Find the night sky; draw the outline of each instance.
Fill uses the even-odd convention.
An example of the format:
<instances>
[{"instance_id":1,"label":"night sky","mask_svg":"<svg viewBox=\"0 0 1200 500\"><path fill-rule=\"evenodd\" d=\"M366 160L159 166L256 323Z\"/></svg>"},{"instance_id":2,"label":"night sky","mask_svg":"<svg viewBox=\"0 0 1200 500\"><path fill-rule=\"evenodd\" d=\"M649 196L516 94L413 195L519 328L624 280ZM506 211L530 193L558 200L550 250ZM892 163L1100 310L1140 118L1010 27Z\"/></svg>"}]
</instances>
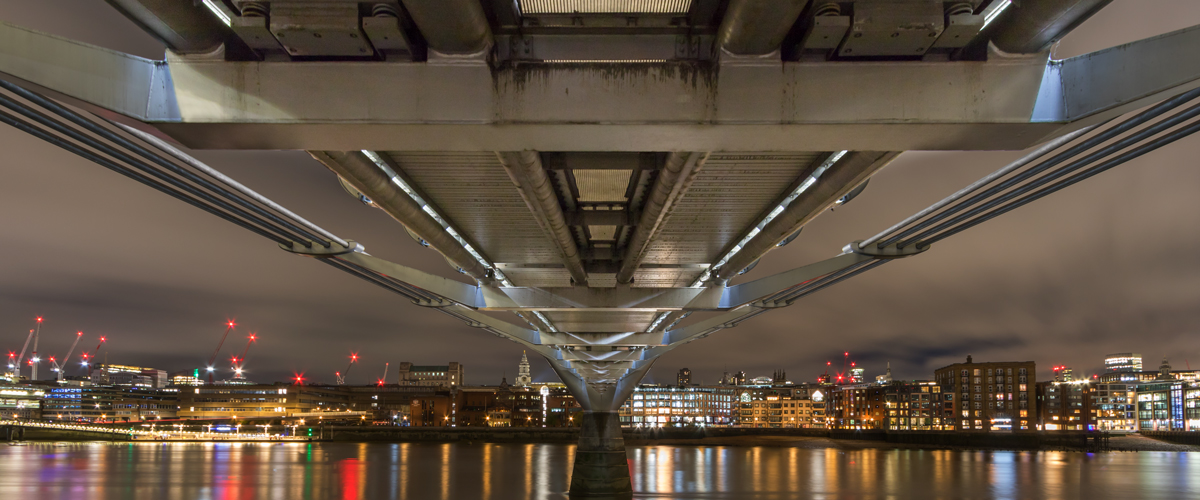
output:
<instances>
[{"instance_id":1,"label":"night sky","mask_svg":"<svg viewBox=\"0 0 1200 500\"><path fill-rule=\"evenodd\" d=\"M387 362L424 364L465 363L468 384L493 384L516 374L521 348L311 260L287 254L267 240L8 127L0 128L0 349L18 351L36 316L44 316L41 356L64 356L75 331L85 331L84 347L92 348L98 335L108 335L107 361L175 370L203 367L230 318L240 323L220 356L241 350L250 331L260 334L245 363L250 379L268 383L303 371L309 379L331 382L353 350L362 356L348 383L374 383ZM782 367L793 381L813 381L829 359L839 369L843 350L875 377L889 360L896 378L931 378L933 369L974 355L974 360L1034 360L1043 380L1050 366L1064 364L1086 374L1099 372L1105 353L1139 351L1153 369L1166 354L1177 369L1200 357L1200 137L1189 138L938 244L921 256L893 263L732 329L684 346L660 358L646 381L672 382L678 367L691 367L694 381L713 384L725 369L759 377ZM1020 156L1020 152L908 152L873 178L867 190L851 204L820 216L791 246L770 253L747 278L756 278L836 255L845 243L872 235ZM372 254L444 276L455 276L437 253L420 247L385 213L359 204L339 187L333 174L302 152L196 151L195 156L338 235L362 242ZM0 20L151 58L161 58L164 49L100 0L1 0ZM1059 44L1054 57L1073 56L1200 23L1200 4L1192 0L1117 0ZM532 355L535 380L557 380L546 362Z\"/></svg>"}]
</instances>

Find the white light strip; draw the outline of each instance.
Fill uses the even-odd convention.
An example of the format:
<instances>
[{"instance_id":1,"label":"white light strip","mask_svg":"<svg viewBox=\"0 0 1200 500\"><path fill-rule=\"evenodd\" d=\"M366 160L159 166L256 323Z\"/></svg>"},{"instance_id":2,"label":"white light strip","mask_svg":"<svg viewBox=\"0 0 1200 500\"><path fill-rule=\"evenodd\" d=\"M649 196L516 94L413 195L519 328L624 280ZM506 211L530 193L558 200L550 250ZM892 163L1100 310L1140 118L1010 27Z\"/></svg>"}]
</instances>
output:
<instances>
[{"instance_id":1,"label":"white light strip","mask_svg":"<svg viewBox=\"0 0 1200 500\"><path fill-rule=\"evenodd\" d=\"M481 265L492 271L496 279L503 285L507 287L514 286L501 271L485 259L460 235L450 225L447 221L443 218L410 186L375 152L367 150L360 150L366 156L389 177L391 181L416 202L421 205L422 210L432 218Z\"/></svg>"},{"instance_id":2,"label":"white light strip","mask_svg":"<svg viewBox=\"0 0 1200 500\"><path fill-rule=\"evenodd\" d=\"M986 14L982 28L986 28L996 17L1011 5L1011 0L1001 0L993 6L990 12Z\"/></svg>"},{"instance_id":3,"label":"white light strip","mask_svg":"<svg viewBox=\"0 0 1200 500\"><path fill-rule=\"evenodd\" d=\"M559 332L555 327L545 315L539 311L533 311L533 314L539 318L552 332Z\"/></svg>"},{"instance_id":4,"label":"white light strip","mask_svg":"<svg viewBox=\"0 0 1200 500\"><path fill-rule=\"evenodd\" d=\"M651 324L647 331L652 332L668 317L669 313L665 312L661 312Z\"/></svg>"},{"instance_id":5,"label":"white light strip","mask_svg":"<svg viewBox=\"0 0 1200 500\"><path fill-rule=\"evenodd\" d=\"M722 266L741 250L764 228L779 215L795 200L804 192L813 186L818 180L822 174L848 153L846 149L831 155L824 161L791 193L744 237L716 263L703 273L690 287L696 287L700 286L711 277L711 270Z\"/></svg>"},{"instance_id":6,"label":"white light strip","mask_svg":"<svg viewBox=\"0 0 1200 500\"><path fill-rule=\"evenodd\" d=\"M227 26L231 26L231 18L219 7L214 3L217 0L202 0L203 4L220 19Z\"/></svg>"}]
</instances>

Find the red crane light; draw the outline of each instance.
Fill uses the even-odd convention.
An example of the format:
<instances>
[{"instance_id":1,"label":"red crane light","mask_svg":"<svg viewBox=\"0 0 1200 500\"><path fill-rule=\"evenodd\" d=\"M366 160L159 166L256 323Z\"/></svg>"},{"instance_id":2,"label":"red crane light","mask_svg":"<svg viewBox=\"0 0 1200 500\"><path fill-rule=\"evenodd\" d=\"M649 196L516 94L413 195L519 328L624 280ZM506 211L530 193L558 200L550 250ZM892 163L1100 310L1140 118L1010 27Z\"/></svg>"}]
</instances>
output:
<instances>
[{"instance_id":1,"label":"red crane light","mask_svg":"<svg viewBox=\"0 0 1200 500\"><path fill-rule=\"evenodd\" d=\"M43 318L39 316L39 317L36 318L36 321L39 323L43 321Z\"/></svg>"}]
</instances>

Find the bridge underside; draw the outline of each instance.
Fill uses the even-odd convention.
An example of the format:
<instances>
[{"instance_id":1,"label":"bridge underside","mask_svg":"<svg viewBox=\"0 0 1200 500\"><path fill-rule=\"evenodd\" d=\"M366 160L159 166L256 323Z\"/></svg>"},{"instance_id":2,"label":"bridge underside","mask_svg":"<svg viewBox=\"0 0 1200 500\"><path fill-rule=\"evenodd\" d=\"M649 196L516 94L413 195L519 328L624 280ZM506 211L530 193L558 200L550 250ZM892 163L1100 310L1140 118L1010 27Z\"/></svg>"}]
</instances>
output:
<instances>
[{"instance_id":1,"label":"bridge underside","mask_svg":"<svg viewBox=\"0 0 1200 500\"><path fill-rule=\"evenodd\" d=\"M290 252L306 255L544 355L587 413L571 494L628 495L629 484L616 412L659 355L895 259L921 253L932 243L1193 132L1195 111L1170 112L1194 98L1200 77L1200 29L1193 28L1071 59L1050 61L1047 48L1108 1L1058 0L1010 8L1008 1L859 0L847 1L685 0L677 2L573 2L446 0L365 1L109 0L170 48L165 61L149 61L0 23L0 74L4 75L0 120L264 236ZM904 150L1020 150L1041 144L1028 158L875 237L850 244L836 257L734 286L730 279L753 268L768 251L795 241L805 225L824 212L861 194L870 178ZM415 240L442 254L464 279L452 280L373 257L360 245L321 229L191 158L172 144L196 148L305 150L337 176L347 193L393 217ZM1150 105L1152 111L1121 122L1112 119ZM712 313L704 320L688 320L693 312Z\"/></svg>"}]
</instances>

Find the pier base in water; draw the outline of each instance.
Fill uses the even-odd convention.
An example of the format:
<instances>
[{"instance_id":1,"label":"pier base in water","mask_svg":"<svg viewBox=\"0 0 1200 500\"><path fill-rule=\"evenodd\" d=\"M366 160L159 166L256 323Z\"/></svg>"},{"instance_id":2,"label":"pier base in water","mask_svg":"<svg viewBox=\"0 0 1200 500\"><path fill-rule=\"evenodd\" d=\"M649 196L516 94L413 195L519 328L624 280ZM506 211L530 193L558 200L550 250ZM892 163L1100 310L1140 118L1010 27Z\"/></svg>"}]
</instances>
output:
<instances>
[{"instance_id":1,"label":"pier base in water","mask_svg":"<svg viewBox=\"0 0 1200 500\"><path fill-rule=\"evenodd\" d=\"M583 412L579 445L576 449L569 493L570 498L600 498L627 499L632 497L631 477L621 428L617 412Z\"/></svg>"}]
</instances>

